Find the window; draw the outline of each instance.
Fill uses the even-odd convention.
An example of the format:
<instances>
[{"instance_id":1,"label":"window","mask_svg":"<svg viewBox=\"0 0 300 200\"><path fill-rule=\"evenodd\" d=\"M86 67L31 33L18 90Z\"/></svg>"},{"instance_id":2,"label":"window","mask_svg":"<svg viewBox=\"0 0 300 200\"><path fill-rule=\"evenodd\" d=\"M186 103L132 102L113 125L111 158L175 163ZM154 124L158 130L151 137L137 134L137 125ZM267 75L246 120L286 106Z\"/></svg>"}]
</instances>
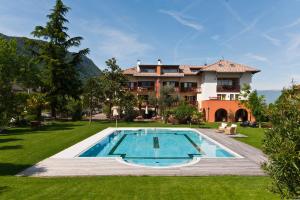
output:
<instances>
[{"instance_id":1,"label":"window","mask_svg":"<svg viewBox=\"0 0 300 200\"><path fill-rule=\"evenodd\" d=\"M167 86L178 87L179 86L179 82L177 81L164 81L163 84L163 86Z\"/></svg>"},{"instance_id":2,"label":"window","mask_svg":"<svg viewBox=\"0 0 300 200\"><path fill-rule=\"evenodd\" d=\"M138 82L138 85L139 87L148 88L154 87L155 82L153 81L140 81L142 82Z\"/></svg>"},{"instance_id":3,"label":"window","mask_svg":"<svg viewBox=\"0 0 300 200\"><path fill-rule=\"evenodd\" d=\"M185 83L181 83L181 88L197 88L197 82L183 82Z\"/></svg>"},{"instance_id":4,"label":"window","mask_svg":"<svg viewBox=\"0 0 300 200\"><path fill-rule=\"evenodd\" d=\"M219 85L232 86L233 85L233 81L228 79L218 79L217 85L218 84Z\"/></svg>"},{"instance_id":5,"label":"window","mask_svg":"<svg viewBox=\"0 0 300 200\"><path fill-rule=\"evenodd\" d=\"M145 73L156 73L156 67L141 67L140 70L140 72Z\"/></svg>"},{"instance_id":6,"label":"window","mask_svg":"<svg viewBox=\"0 0 300 200\"><path fill-rule=\"evenodd\" d=\"M179 72L178 68L163 68L162 71L162 73L178 73Z\"/></svg>"},{"instance_id":7,"label":"window","mask_svg":"<svg viewBox=\"0 0 300 200\"><path fill-rule=\"evenodd\" d=\"M239 100L240 95L238 94L235 95L235 100Z\"/></svg>"},{"instance_id":8,"label":"window","mask_svg":"<svg viewBox=\"0 0 300 200\"><path fill-rule=\"evenodd\" d=\"M218 100L226 100L226 94L217 94Z\"/></svg>"},{"instance_id":9,"label":"window","mask_svg":"<svg viewBox=\"0 0 300 200\"><path fill-rule=\"evenodd\" d=\"M185 100L188 101L196 101L196 96L185 96Z\"/></svg>"},{"instance_id":10,"label":"window","mask_svg":"<svg viewBox=\"0 0 300 200\"><path fill-rule=\"evenodd\" d=\"M230 100L235 100L235 95L234 94L230 94Z\"/></svg>"},{"instance_id":11,"label":"window","mask_svg":"<svg viewBox=\"0 0 300 200\"><path fill-rule=\"evenodd\" d=\"M136 87L137 83L135 82L128 82L127 85L128 88L132 89Z\"/></svg>"},{"instance_id":12,"label":"window","mask_svg":"<svg viewBox=\"0 0 300 200\"><path fill-rule=\"evenodd\" d=\"M200 71L200 69L191 69L191 72L196 73Z\"/></svg>"}]
</instances>

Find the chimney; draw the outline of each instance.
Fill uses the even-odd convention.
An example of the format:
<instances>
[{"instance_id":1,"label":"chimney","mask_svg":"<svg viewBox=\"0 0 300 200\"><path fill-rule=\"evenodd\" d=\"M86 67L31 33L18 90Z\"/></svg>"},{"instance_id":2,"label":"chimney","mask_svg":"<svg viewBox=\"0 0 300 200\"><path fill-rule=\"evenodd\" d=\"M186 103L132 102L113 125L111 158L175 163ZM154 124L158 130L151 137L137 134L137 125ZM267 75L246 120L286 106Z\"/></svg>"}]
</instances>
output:
<instances>
[{"instance_id":1,"label":"chimney","mask_svg":"<svg viewBox=\"0 0 300 200\"><path fill-rule=\"evenodd\" d=\"M162 65L162 63L161 59L158 59L158 65Z\"/></svg>"},{"instance_id":2,"label":"chimney","mask_svg":"<svg viewBox=\"0 0 300 200\"><path fill-rule=\"evenodd\" d=\"M140 68L141 62L140 60L137 60L136 69L137 72L140 72Z\"/></svg>"}]
</instances>

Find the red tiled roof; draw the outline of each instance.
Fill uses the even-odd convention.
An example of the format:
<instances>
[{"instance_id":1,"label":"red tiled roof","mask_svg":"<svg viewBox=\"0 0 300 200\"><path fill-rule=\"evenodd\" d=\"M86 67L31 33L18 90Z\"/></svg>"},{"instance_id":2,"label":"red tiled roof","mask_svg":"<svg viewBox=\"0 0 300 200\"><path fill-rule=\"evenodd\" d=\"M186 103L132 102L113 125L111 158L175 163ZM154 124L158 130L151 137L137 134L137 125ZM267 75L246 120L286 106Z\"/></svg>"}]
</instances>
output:
<instances>
[{"instance_id":1,"label":"red tiled roof","mask_svg":"<svg viewBox=\"0 0 300 200\"><path fill-rule=\"evenodd\" d=\"M256 73L261 71L259 70L242 64L238 64L227 60L221 60L213 64L209 65L206 66L202 68L202 71L213 71L221 73L226 73L231 72L235 73L236 72L247 72Z\"/></svg>"},{"instance_id":2,"label":"red tiled roof","mask_svg":"<svg viewBox=\"0 0 300 200\"><path fill-rule=\"evenodd\" d=\"M212 64L203 66L199 65L179 65L180 72L178 73L170 73L166 74L158 75L155 73L146 73L138 72L136 71L136 67L132 67L124 70L123 73L127 75L142 76L180 76L178 77L185 75L196 75L200 72L209 72L209 71L221 73L243 73L247 72L256 73L261 71L257 69L252 67L241 64L236 63L226 60L221 60L217 62ZM197 71L191 71L194 69L200 69Z\"/></svg>"}]
</instances>

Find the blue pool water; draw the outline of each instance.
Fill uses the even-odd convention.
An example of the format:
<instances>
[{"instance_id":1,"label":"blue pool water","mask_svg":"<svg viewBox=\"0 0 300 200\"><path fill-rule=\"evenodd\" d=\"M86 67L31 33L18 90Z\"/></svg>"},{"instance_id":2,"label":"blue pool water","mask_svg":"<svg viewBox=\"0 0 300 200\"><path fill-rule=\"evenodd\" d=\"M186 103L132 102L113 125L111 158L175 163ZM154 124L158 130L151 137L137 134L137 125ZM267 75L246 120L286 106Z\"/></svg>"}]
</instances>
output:
<instances>
[{"instance_id":1,"label":"blue pool water","mask_svg":"<svg viewBox=\"0 0 300 200\"><path fill-rule=\"evenodd\" d=\"M92 147L80 155L80 157L121 157L125 162L148 166L169 166L187 163L192 161L194 157L208 157L212 158L231 157L235 157L235 156L211 141L196 132L187 130L163 129L141 129L137 130L119 130L112 133Z\"/></svg>"}]
</instances>

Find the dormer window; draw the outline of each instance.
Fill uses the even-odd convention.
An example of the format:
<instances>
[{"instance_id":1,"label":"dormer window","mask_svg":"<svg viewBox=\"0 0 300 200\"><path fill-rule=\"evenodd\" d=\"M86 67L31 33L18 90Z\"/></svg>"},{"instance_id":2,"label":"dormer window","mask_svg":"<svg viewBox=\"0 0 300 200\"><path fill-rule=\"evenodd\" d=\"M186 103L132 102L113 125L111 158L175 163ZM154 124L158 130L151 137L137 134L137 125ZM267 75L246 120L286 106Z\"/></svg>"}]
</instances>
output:
<instances>
[{"instance_id":1,"label":"dormer window","mask_svg":"<svg viewBox=\"0 0 300 200\"><path fill-rule=\"evenodd\" d=\"M201 70L198 68L192 68L190 69L192 73L197 73Z\"/></svg>"},{"instance_id":2,"label":"dormer window","mask_svg":"<svg viewBox=\"0 0 300 200\"><path fill-rule=\"evenodd\" d=\"M156 67L140 66L140 72L145 73L156 73Z\"/></svg>"},{"instance_id":3,"label":"dormer window","mask_svg":"<svg viewBox=\"0 0 300 200\"><path fill-rule=\"evenodd\" d=\"M168 66L166 66L162 68L162 73L179 73L179 67L175 66L170 66L172 67Z\"/></svg>"}]
</instances>

